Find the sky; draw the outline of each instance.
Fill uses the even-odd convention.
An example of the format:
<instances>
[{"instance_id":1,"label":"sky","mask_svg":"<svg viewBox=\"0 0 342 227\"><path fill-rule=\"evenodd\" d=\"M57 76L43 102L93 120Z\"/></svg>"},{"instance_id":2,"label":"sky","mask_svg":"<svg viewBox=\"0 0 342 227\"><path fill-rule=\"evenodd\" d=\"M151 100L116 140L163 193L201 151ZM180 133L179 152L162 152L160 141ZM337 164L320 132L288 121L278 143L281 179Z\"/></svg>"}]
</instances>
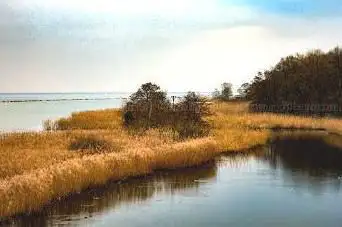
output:
<instances>
[{"instance_id":1,"label":"sky","mask_svg":"<svg viewBox=\"0 0 342 227\"><path fill-rule=\"evenodd\" d=\"M0 93L15 92L133 92L143 83L151 81L160 85L164 90L176 92L181 91L194 91L209 92L219 87L222 82L232 82L236 88L243 83L251 80L257 72L270 68L283 57L290 54L301 53L318 48L326 51L342 43L342 4L337 0L124 0L0 0Z\"/></svg>"}]
</instances>

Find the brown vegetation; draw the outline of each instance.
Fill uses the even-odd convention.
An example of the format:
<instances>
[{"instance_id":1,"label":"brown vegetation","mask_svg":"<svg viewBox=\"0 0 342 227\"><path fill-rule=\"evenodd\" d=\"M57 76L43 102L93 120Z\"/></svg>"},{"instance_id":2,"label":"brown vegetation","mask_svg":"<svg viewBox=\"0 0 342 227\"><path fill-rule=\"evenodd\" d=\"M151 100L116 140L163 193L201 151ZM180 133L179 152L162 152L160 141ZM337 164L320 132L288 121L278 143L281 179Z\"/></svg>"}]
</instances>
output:
<instances>
[{"instance_id":1,"label":"brown vegetation","mask_svg":"<svg viewBox=\"0 0 342 227\"><path fill-rule=\"evenodd\" d=\"M1 136L0 143L0 217L6 217L20 213L33 211L52 200L95 185L105 184L109 179L116 180L150 173L155 170L194 166L207 162L223 152L243 151L256 146L266 144L271 135L271 131L275 126L280 127L307 128L323 128L329 131L341 133L342 121L334 119L321 119L269 114L251 114L246 112L248 104L236 102L232 103L214 103L211 107L213 115L206 118L212 129L208 137L194 139L180 140L174 136L172 131L167 129L149 129L143 135L131 134L124 128L121 118L121 110L92 111L74 114L70 117L54 122L56 128L64 130L36 133L15 133ZM81 150L87 150L92 152L85 152ZM71 147L77 151L70 150Z\"/></svg>"}]
</instances>

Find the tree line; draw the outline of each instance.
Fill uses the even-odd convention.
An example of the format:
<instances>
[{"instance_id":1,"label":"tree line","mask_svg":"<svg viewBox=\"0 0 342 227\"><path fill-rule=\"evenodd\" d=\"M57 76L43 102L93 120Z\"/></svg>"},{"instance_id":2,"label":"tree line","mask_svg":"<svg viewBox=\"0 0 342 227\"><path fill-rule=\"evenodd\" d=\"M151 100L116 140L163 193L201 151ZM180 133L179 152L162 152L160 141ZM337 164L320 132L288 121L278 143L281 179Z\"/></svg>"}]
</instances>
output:
<instances>
[{"instance_id":1,"label":"tree line","mask_svg":"<svg viewBox=\"0 0 342 227\"><path fill-rule=\"evenodd\" d=\"M342 52L341 48L337 47L327 52L319 50L311 51L305 54L301 54L291 55L281 59L275 66L263 72L259 72L250 83L243 84L238 91L240 98L248 100L255 104L279 105L286 104L333 104L342 105Z\"/></svg>"},{"instance_id":2,"label":"tree line","mask_svg":"<svg viewBox=\"0 0 342 227\"><path fill-rule=\"evenodd\" d=\"M225 101L236 100L248 100L253 104L276 105L304 105L329 104L342 106L342 49L337 47L329 51L325 52L319 50L315 50L302 54L290 55L281 59L276 65L256 75L251 82L242 84L238 91L238 95L233 96L232 88L232 84L228 83L223 83L220 91L216 89L213 94L213 98ZM206 99L190 91L180 102L172 103L167 99L166 92L162 91L158 85L150 83L145 83L130 98L124 108L124 119L125 125L129 128L136 128L145 129L157 127L164 127L171 128L177 132L181 137L194 137L206 135L209 133L208 123L202 119L210 114Z\"/></svg>"}]
</instances>

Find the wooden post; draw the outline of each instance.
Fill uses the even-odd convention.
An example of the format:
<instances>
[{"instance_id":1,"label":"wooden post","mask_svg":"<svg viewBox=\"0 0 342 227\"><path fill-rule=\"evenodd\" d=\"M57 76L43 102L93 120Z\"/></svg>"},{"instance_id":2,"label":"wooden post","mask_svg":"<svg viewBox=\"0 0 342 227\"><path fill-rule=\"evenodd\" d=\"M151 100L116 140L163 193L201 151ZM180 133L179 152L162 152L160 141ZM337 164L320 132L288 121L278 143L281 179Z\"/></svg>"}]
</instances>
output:
<instances>
[{"instance_id":1,"label":"wooden post","mask_svg":"<svg viewBox=\"0 0 342 227\"><path fill-rule=\"evenodd\" d=\"M171 96L172 100L172 129L173 137L175 140L175 106L174 104L176 96Z\"/></svg>"}]
</instances>

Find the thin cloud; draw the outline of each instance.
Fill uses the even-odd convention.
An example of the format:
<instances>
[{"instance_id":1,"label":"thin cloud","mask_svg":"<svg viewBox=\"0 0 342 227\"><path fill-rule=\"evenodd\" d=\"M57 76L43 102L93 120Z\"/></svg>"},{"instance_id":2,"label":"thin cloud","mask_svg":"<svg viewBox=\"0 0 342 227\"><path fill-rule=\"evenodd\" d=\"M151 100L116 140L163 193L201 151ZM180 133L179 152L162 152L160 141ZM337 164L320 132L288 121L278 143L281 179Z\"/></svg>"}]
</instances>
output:
<instances>
[{"instance_id":1,"label":"thin cloud","mask_svg":"<svg viewBox=\"0 0 342 227\"><path fill-rule=\"evenodd\" d=\"M339 28L342 20L336 16L332 18L323 17L311 18L290 15L286 13L277 13L273 6L262 6L267 2L258 3L246 1L181 0L173 1L156 0L138 1L101 0L95 1L68 1L28 0L24 2L17 0L3 0L0 4L0 92L53 91L132 91L141 83L151 80L157 82L170 91L189 90L211 91L223 81L230 81L238 85L252 78L256 72L273 65L281 56L314 48L327 49L336 46L342 39L342 33Z\"/></svg>"}]
</instances>

